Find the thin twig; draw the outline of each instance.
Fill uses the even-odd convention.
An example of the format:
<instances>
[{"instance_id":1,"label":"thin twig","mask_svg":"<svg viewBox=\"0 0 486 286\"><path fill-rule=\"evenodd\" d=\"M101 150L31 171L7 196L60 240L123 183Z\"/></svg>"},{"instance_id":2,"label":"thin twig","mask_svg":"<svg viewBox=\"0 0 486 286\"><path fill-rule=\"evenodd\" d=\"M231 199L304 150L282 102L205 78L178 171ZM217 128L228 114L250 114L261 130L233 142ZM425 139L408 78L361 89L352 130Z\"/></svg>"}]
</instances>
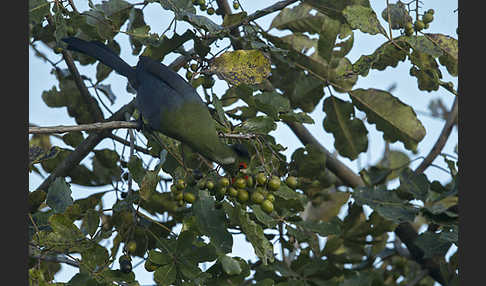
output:
<instances>
[{"instance_id":1,"label":"thin twig","mask_svg":"<svg viewBox=\"0 0 486 286\"><path fill-rule=\"evenodd\" d=\"M408 282L407 286L414 286L418 284L426 275L427 277L428 271L427 269L424 270L420 271L418 275L409 283Z\"/></svg>"},{"instance_id":2,"label":"thin twig","mask_svg":"<svg viewBox=\"0 0 486 286\"><path fill-rule=\"evenodd\" d=\"M458 113L458 97L455 97L454 102L445 124L443 128L439 137L429 153L417 168L415 171L417 173L423 173L432 163L435 159L441 152L451 133L457 119Z\"/></svg>"}]
</instances>

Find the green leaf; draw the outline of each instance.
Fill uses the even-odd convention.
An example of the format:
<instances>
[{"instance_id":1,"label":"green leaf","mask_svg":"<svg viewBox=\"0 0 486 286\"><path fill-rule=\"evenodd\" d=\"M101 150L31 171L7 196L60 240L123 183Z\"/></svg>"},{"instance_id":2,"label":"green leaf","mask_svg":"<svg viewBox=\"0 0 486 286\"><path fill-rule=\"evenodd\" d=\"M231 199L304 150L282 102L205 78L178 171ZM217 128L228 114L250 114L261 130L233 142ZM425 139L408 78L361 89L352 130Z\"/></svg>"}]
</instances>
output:
<instances>
[{"instance_id":1,"label":"green leaf","mask_svg":"<svg viewBox=\"0 0 486 286\"><path fill-rule=\"evenodd\" d=\"M424 252L424 258L443 257L448 251L452 244L451 242L446 240L442 239L441 234L437 233L426 232L419 235L414 244L421 248Z\"/></svg>"},{"instance_id":2,"label":"green leaf","mask_svg":"<svg viewBox=\"0 0 486 286\"><path fill-rule=\"evenodd\" d=\"M51 3L46 0L29 0L29 21L35 23L42 23L45 19L45 18L50 12L50 7Z\"/></svg>"},{"instance_id":3,"label":"green leaf","mask_svg":"<svg viewBox=\"0 0 486 286\"><path fill-rule=\"evenodd\" d=\"M146 23L145 23L143 11L142 9L134 8L133 7L130 11L128 22L127 29L129 33L133 33L136 30L141 28L145 30L147 32L143 34L145 34L149 32L150 26L149 28ZM129 40L132 50L132 55L138 55L140 52L143 45L141 41L136 37L129 35Z\"/></svg>"},{"instance_id":4,"label":"green leaf","mask_svg":"<svg viewBox=\"0 0 486 286\"><path fill-rule=\"evenodd\" d=\"M137 184L141 184L143 179L146 174L146 170L143 167L143 161L138 157L134 155L133 154L130 158L127 166L132 178Z\"/></svg>"},{"instance_id":5,"label":"green leaf","mask_svg":"<svg viewBox=\"0 0 486 286\"><path fill-rule=\"evenodd\" d=\"M340 27L340 22L326 17L324 26L324 30L319 34L319 39L317 44L318 46L318 52L319 56L329 62L332 58L336 40L339 33Z\"/></svg>"},{"instance_id":6,"label":"green leaf","mask_svg":"<svg viewBox=\"0 0 486 286\"><path fill-rule=\"evenodd\" d=\"M397 46L394 45L389 42L385 43L375 50L372 54L368 55L362 55L353 65L353 71L358 74L362 76L367 76L370 69L384 70L388 67L396 67L400 61L404 61L406 60L409 49L408 43L406 43L401 36L401 38L393 39ZM399 46L400 48L396 47Z\"/></svg>"},{"instance_id":7,"label":"green leaf","mask_svg":"<svg viewBox=\"0 0 486 286\"><path fill-rule=\"evenodd\" d=\"M289 112L280 114L279 116L281 120L286 121L290 121L302 123L313 124L314 122L314 120L308 114L304 112L300 112L296 113L292 111Z\"/></svg>"},{"instance_id":8,"label":"green leaf","mask_svg":"<svg viewBox=\"0 0 486 286\"><path fill-rule=\"evenodd\" d=\"M155 171L147 171L141 182L139 193L141 198L144 200L149 200L151 196L155 191L158 183L161 179L159 175L158 176L159 171L157 170Z\"/></svg>"},{"instance_id":9,"label":"green leaf","mask_svg":"<svg viewBox=\"0 0 486 286\"><path fill-rule=\"evenodd\" d=\"M428 54L419 52L415 50L410 56L410 60L414 66L410 70L410 75L415 76L418 81L418 86L420 90L433 91L438 89L441 82L442 74L436 61L433 56Z\"/></svg>"},{"instance_id":10,"label":"green leaf","mask_svg":"<svg viewBox=\"0 0 486 286\"><path fill-rule=\"evenodd\" d=\"M239 262L231 257L227 256L228 255L223 255L218 259L219 261L222 265L222 267L225 273L229 275L237 275L241 273L242 271L241 267Z\"/></svg>"},{"instance_id":11,"label":"green leaf","mask_svg":"<svg viewBox=\"0 0 486 286\"><path fill-rule=\"evenodd\" d=\"M421 200L425 202L427 195L429 191L429 183L425 174L417 174L410 169L406 167L400 174L400 189L409 193L413 194L415 198Z\"/></svg>"},{"instance_id":12,"label":"green leaf","mask_svg":"<svg viewBox=\"0 0 486 286\"><path fill-rule=\"evenodd\" d=\"M135 280L135 276L134 272L124 273L120 270L107 270L101 273L101 274L105 282L134 282ZM129 284L127 285L131 285L133 284Z\"/></svg>"},{"instance_id":13,"label":"green leaf","mask_svg":"<svg viewBox=\"0 0 486 286\"><path fill-rule=\"evenodd\" d=\"M388 11L390 14L391 28L397 30L395 29L400 29L405 28L406 23L411 23L413 22L412 18L409 14L407 8L406 8L404 3L400 2L396 2L398 3L392 3L387 6L382 12L381 14L383 19L387 22L388 22Z\"/></svg>"},{"instance_id":14,"label":"green leaf","mask_svg":"<svg viewBox=\"0 0 486 286\"><path fill-rule=\"evenodd\" d=\"M324 129L334 135L335 140L334 147L338 150L339 154L352 160L356 159L359 155L361 153L366 151L368 147L368 132L363 122L359 119L355 117L354 107L352 103L344 101L334 96L331 96L323 102L323 110L326 114L323 124Z\"/></svg>"},{"instance_id":15,"label":"green leaf","mask_svg":"<svg viewBox=\"0 0 486 286\"><path fill-rule=\"evenodd\" d=\"M386 180L391 180L399 176L400 172L410 164L410 159L407 154L401 151L395 150L389 150L384 153L383 157L377 165L377 167L383 168L391 170L391 173L387 176Z\"/></svg>"},{"instance_id":16,"label":"green leaf","mask_svg":"<svg viewBox=\"0 0 486 286\"><path fill-rule=\"evenodd\" d=\"M384 133L384 139L391 142L401 141L408 150L415 150L418 144L424 137L426 133L425 129L422 124L418 119L414 110L409 106L399 100L388 92L382 90L372 89L358 89L348 92L355 106L366 113L368 122L376 124L376 128Z\"/></svg>"},{"instance_id":17,"label":"green leaf","mask_svg":"<svg viewBox=\"0 0 486 286\"><path fill-rule=\"evenodd\" d=\"M418 213L418 209L414 208L405 201L400 199L395 192L387 190L383 185L378 187L370 188L363 187L356 189L353 193L353 197L358 204L362 205L366 204L385 218L393 221L399 223L407 221L412 223Z\"/></svg>"},{"instance_id":18,"label":"green leaf","mask_svg":"<svg viewBox=\"0 0 486 286\"><path fill-rule=\"evenodd\" d=\"M295 224L303 228L304 230L316 233L324 237L326 237L330 235L338 235L341 233L341 229L339 224L339 220L334 219L333 221L327 222L308 221L304 221L296 222Z\"/></svg>"},{"instance_id":19,"label":"green leaf","mask_svg":"<svg viewBox=\"0 0 486 286\"><path fill-rule=\"evenodd\" d=\"M345 8L342 12L347 21L353 29L358 29L365 33L368 33L374 35L380 33L386 36L387 35L385 29L381 25L373 9L359 5L350 5Z\"/></svg>"},{"instance_id":20,"label":"green leaf","mask_svg":"<svg viewBox=\"0 0 486 286\"><path fill-rule=\"evenodd\" d=\"M168 264L160 267L155 270L153 278L155 282L159 285L167 285L167 286L171 285L176 281L176 277L177 273L176 264Z\"/></svg>"},{"instance_id":21,"label":"green leaf","mask_svg":"<svg viewBox=\"0 0 486 286\"><path fill-rule=\"evenodd\" d=\"M199 197L193 205L193 213L195 217L199 228L202 234L209 236L212 245L215 246L218 251L225 253L231 252L233 244L233 240L232 236L228 231L225 225L226 218L222 209L216 210L214 205L215 201L210 197L207 191L199 190Z\"/></svg>"},{"instance_id":22,"label":"green leaf","mask_svg":"<svg viewBox=\"0 0 486 286\"><path fill-rule=\"evenodd\" d=\"M246 235L246 239L251 243L254 249L255 253L261 260L264 265L274 261L273 250L273 246L268 240L265 236L261 227L252 220L250 218L248 213L238 205L234 207L228 204L223 204L224 208L230 219L234 224L240 225L242 232Z\"/></svg>"},{"instance_id":23,"label":"green leaf","mask_svg":"<svg viewBox=\"0 0 486 286\"><path fill-rule=\"evenodd\" d=\"M322 170L325 170L326 166L326 155L313 145L306 145L305 148L299 148L295 150L291 157L291 161L290 165L293 170L296 170L297 176L312 178L318 177Z\"/></svg>"},{"instance_id":24,"label":"green leaf","mask_svg":"<svg viewBox=\"0 0 486 286\"><path fill-rule=\"evenodd\" d=\"M278 120L279 112L288 112L290 109L290 104L289 100L278 93L274 91L272 92L264 92L260 94L254 96L256 107L261 111L265 113L271 117L275 120Z\"/></svg>"},{"instance_id":25,"label":"green leaf","mask_svg":"<svg viewBox=\"0 0 486 286\"><path fill-rule=\"evenodd\" d=\"M222 25L224 27L235 25L241 22L247 17L247 13L245 12L238 12L240 13L229 14L225 14L224 17Z\"/></svg>"},{"instance_id":26,"label":"green leaf","mask_svg":"<svg viewBox=\"0 0 486 286\"><path fill-rule=\"evenodd\" d=\"M403 37L404 40L411 46L414 51L427 54L433 57L434 58L441 56L443 53L439 47L426 37L424 36L409 36L407 37Z\"/></svg>"},{"instance_id":27,"label":"green leaf","mask_svg":"<svg viewBox=\"0 0 486 286\"><path fill-rule=\"evenodd\" d=\"M85 268L84 269L92 271L98 271L102 269L100 268L106 267L109 261L109 257L107 249L100 245L96 243L90 243L89 247L81 251L81 257L82 261L81 265L81 269Z\"/></svg>"},{"instance_id":28,"label":"green leaf","mask_svg":"<svg viewBox=\"0 0 486 286\"><path fill-rule=\"evenodd\" d=\"M266 134L276 129L277 128L277 124L275 123L273 119L267 116L257 116L253 118L251 118L243 122L239 127L235 128L235 131L240 131L250 133L255 133Z\"/></svg>"},{"instance_id":29,"label":"green leaf","mask_svg":"<svg viewBox=\"0 0 486 286\"><path fill-rule=\"evenodd\" d=\"M303 4L290 8L286 8L282 9L280 13L273 19L269 29L276 28L282 30L288 29L294 32L303 33L308 32L312 34L319 33L324 29L323 25L327 17L321 13L310 14L312 7L308 5Z\"/></svg>"},{"instance_id":30,"label":"green leaf","mask_svg":"<svg viewBox=\"0 0 486 286\"><path fill-rule=\"evenodd\" d=\"M71 196L72 192L68 183L65 182L65 178L59 176L49 187L46 200L47 205L53 209L57 213L63 213L67 207L73 204L73 199Z\"/></svg>"},{"instance_id":31,"label":"green leaf","mask_svg":"<svg viewBox=\"0 0 486 286\"><path fill-rule=\"evenodd\" d=\"M223 79L233 85L248 84L258 84L263 82L270 74L270 60L261 50L237 50L235 51L227 51L211 61L209 71L217 74L219 78Z\"/></svg>"},{"instance_id":32,"label":"green leaf","mask_svg":"<svg viewBox=\"0 0 486 286\"><path fill-rule=\"evenodd\" d=\"M91 236L93 236L100 224L100 217L98 212L93 209L88 209L85 214L83 220L83 222L81 226L81 231L85 232Z\"/></svg>"},{"instance_id":33,"label":"green leaf","mask_svg":"<svg viewBox=\"0 0 486 286\"><path fill-rule=\"evenodd\" d=\"M194 26L202 29L208 32L213 33L221 32L224 28L221 26L215 23L207 17L184 11L182 11L176 14L178 18L188 22Z\"/></svg>"},{"instance_id":34,"label":"green leaf","mask_svg":"<svg viewBox=\"0 0 486 286\"><path fill-rule=\"evenodd\" d=\"M451 75L457 77L458 75L458 43L457 39L455 39L449 36L441 34L425 34L426 37L438 47L444 53L439 58L440 64L445 66Z\"/></svg>"},{"instance_id":35,"label":"green leaf","mask_svg":"<svg viewBox=\"0 0 486 286\"><path fill-rule=\"evenodd\" d=\"M218 117L220 123L227 126L228 124L228 122L225 116L225 114L222 103L221 102L218 98L217 96L213 96L212 101L213 104L216 110Z\"/></svg>"},{"instance_id":36,"label":"green leaf","mask_svg":"<svg viewBox=\"0 0 486 286\"><path fill-rule=\"evenodd\" d=\"M74 225L71 219L66 216L62 214L53 214L48 220L50 225L54 232L55 232L65 239L68 240L73 240L80 239L84 238L84 236L78 227Z\"/></svg>"},{"instance_id":37,"label":"green leaf","mask_svg":"<svg viewBox=\"0 0 486 286\"><path fill-rule=\"evenodd\" d=\"M257 219L259 221L269 228L273 228L277 225L277 221L262 210L262 209L259 205L253 204L255 205L251 205L251 207L253 211L253 213Z\"/></svg>"},{"instance_id":38,"label":"green leaf","mask_svg":"<svg viewBox=\"0 0 486 286\"><path fill-rule=\"evenodd\" d=\"M159 251L153 249L149 251L148 261L149 260L153 263L159 265L164 265L171 264L175 261L174 260L168 253L163 253Z\"/></svg>"},{"instance_id":39,"label":"green leaf","mask_svg":"<svg viewBox=\"0 0 486 286\"><path fill-rule=\"evenodd\" d=\"M180 47L186 42L194 38L194 32L188 30L181 35L175 33L171 38L163 37L156 41L142 41L142 43L146 45L145 49L142 53L143 56L147 56L153 59L158 61L162 61L166 55L176 50Z\"/></svg>"}]
</instances>

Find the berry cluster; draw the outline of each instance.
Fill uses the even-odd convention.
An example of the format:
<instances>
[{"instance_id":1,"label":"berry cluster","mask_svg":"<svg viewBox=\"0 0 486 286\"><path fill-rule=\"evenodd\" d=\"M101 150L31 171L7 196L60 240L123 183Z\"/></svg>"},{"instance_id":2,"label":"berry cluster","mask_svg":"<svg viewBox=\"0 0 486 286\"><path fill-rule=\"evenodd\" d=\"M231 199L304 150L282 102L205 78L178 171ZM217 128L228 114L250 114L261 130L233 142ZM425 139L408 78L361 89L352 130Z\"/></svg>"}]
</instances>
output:
<instances>
[{"instance_id":1,"label":"berry cluster","mask_svg":"<svg viewBox=\"0 0 486 286\"><path fill-rule=\"evenodd\" d=\"M408 37L412 35L414 31L420 31L424 29L428 29L429 28L429 24L433 21L434 17L434 11L433 9L429 9L425 14L421 16L421 20L417 20L412 25L412 22L408 22L405 26L405 33Z\"/></svg>"}]
</instances>

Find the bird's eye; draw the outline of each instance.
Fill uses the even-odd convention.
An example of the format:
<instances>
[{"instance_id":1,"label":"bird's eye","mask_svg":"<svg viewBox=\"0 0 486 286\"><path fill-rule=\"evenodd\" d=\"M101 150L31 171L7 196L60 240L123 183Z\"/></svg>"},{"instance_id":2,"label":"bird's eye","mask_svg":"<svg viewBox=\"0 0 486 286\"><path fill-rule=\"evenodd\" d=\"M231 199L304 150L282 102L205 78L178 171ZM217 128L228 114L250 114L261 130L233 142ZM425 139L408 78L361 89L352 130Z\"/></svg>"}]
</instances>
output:
<instances>
[{"instance_id":1,"label":"bird's eye","mask_svg":"<svg viewBox=\"0 0 486 286\"><path fill-rule=\"evenodd\" d=\"M242 162L240 163L239 164L239 169L246 169L247 168L247 164L243 162Z\"/></svg>"}]
</instances>

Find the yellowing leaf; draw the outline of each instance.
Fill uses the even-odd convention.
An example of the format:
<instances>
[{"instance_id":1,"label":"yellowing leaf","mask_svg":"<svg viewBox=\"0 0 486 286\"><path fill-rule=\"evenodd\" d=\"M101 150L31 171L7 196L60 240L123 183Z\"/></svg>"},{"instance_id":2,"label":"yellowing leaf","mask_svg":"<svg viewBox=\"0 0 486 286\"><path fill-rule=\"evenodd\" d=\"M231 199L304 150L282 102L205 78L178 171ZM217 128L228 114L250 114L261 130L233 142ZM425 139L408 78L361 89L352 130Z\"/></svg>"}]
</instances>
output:
<instances>
[{"instance_id":1,"label":"yellowing leaf","mask_svg":"<svg viewBox=\"0 0 486 286\"><path fill-rule=\"evenodd\" d=\"M225 52L211 63L210 71L216 73L221 78L227 81L233 85L248 84L257 84L261 82L270 75L270 60L261 51L255 50L236 50L238 51Z\"/></svg>"}]
</instances>

